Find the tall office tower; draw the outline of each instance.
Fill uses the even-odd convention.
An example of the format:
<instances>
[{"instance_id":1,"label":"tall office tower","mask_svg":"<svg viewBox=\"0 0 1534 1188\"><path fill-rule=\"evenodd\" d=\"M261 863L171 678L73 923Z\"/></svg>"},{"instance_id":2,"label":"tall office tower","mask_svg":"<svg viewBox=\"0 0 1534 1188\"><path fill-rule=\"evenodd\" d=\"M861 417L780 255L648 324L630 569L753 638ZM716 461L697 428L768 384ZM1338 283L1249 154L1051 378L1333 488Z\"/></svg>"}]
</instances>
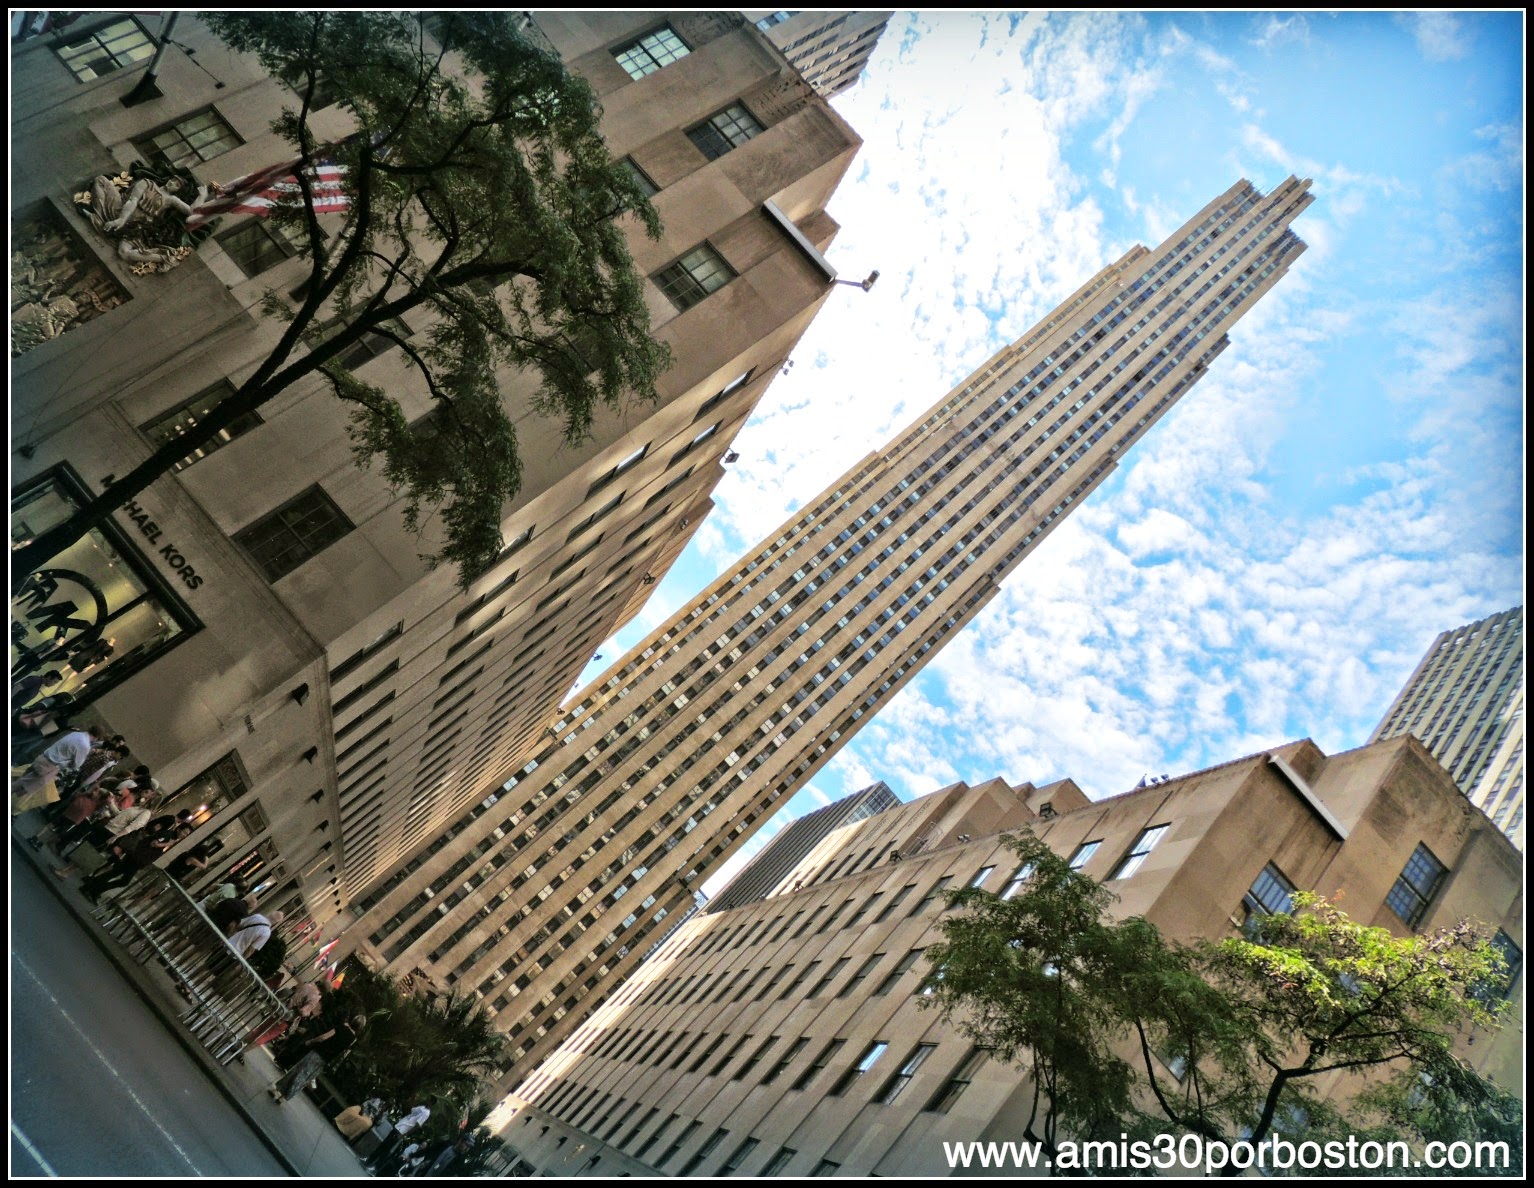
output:
<instances>
[{"instance_id":1,"label":"tall office tower","mask_svg":"<svg viewBox=\"0 0 1534 1188\"><path fill-rule=\"evenodd\" d=\"M851 86L858 78L893 13L889 11L864 12L779 10L774 12L745 11L744 16L753 22L800 72L818 94L828 99Z\"/></svg>"},{"instance_id":2,"label":"tall office tower","mask_svg":"<svg viewBox=\"0 0 1534 1188\"><path fill-rule=\"evenodd\" d=\"M1014 1140L1022 1133L1032 1099L1026 1070L988 1057L961 1031L920 1008L925 949L943 939L944 891L977 886L1009 898L1026 892L1026 872L1000 835L1029 829L1058 855L1117 895L1116 916L1141 915L1181 942L1231 935L1251 915L1284 910L1296 888L1345 893L1352 918L1405 935L1474 918L1492 930L1516 977L1524 939L1519 853L1481 814L1468 813L1453 783L1415 739L1397 739L1329 757L1305 739L1092 804L1069 779L1042 787L999 780L951 786L835 832L824 843L851 865L806 862L770 898L693 919L498 1110L503 1161L542 1175L948 1175L943 1142ZM1467 1062L1515 1092L1523 1081L1520 1029L1511 1026L1460 1048ZM1186 1056L1161 1052L1168 1086L1183 1078ZM1335 1080L1321 1091L1351 1097L1359 1083Z\"/></svg>"},{"instance_id":3,"label":"tall office tower","mask_svg":"<svg viewBox=\"0 0 1534 1188\"><path fill-rule=\"evenodd\" d=\"M1523 610L1520 606L1438 635L1374 732L1371 741L1411 734L1419 738L1447 769L1468 798L1490 816L1521 851L1524 847L1524 699Z\"/></svg>"},{"instance_id":4,"label":"tall office tower","mask_svg":"<svg viewBox=\"0 0 1534 1188\"><path fill-rule=\"evenodd\" d=\"M399 498L380 474L354 465L347 410L319 376L297 384L188 458L54 564L13 606L13 664L67 654L64 687L101 717L207 825L189 844L218 843L209 882L237 869L309 937L322 935L343 904L427 843L519 766L601 642L634 613L706 515L736 432L833 289L824 250L838 230L825 207L861 145L855 133L738 13L540 13L525 30L595 88L608 148L645 183L666 230L658 242L636 231L629 241L656 333L674 352L655 403L599 411L590 440L567 446L555 420L529 414L534 377L508 372L502 388L522 445L523 489L503 510L504 556L464 593L451 566L431 571L421 558L434 542L406 531ZM293 156L270 126L295 93L184 12L169 38L166 17L99 13L12 45L16 344L26 349L13 360L13 541L29 538L199 421L257 367L282 327L259 312L265 293L291 293L308 269L277 225L233 216L171 273L140 275L75 208L73 195L141 158L185 165L205 180L227 181ZM394 396L411 422L433 409L431 394L394 340L376 335L348 350L344 364ZM353 117L331 92L311 115L317 136L345 136ZM158 97L123 105L158 48ZM395 332L420 344L431 326L409 313Z\"/></svg>"},{"instance_id":5,"label":"tall office tower","mask_svg":"<svg viewBox=\"0 0 1534 1188\"><path fill-rule=\"evenodd\" d=\"M902 801L881 781L858 792L803 816L785 826L736 875L728 885L710 899L707 910L711 913L730 909L765 898L826 838L838 829L900 805Z\"/></svg>"},{"instance_id":6,"label":"tall office tower","mask_svg":"<svg viewBox=\"0 0 1534 1188\"><path fill-rule=\"evenodd\" d=\"M1196 381L1227 344L1226 331L1281 275L1304 248L1288 224L1311 201L1306 182L1290 178L1265 196L1243 180L1216 198L1154 251L1138 246L1104 269L1020 341L1002 350L885 447L863 459L571 701L525 766L428 849L357 902L360 918L347 940L399 972L483 995L510 1035L513 1085L620 984L673 912L959 629L996 595L998 582L1117 465L1118 457Z\"/></svg>"}]
</instances>

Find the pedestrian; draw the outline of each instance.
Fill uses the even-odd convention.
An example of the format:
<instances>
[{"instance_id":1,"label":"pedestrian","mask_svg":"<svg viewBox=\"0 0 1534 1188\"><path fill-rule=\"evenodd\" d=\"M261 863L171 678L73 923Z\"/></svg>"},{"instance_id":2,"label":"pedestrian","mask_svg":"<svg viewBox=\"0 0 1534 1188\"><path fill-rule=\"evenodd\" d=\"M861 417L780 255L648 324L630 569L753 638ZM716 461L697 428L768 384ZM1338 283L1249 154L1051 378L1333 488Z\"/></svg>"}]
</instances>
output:
<instances>
[{"instance_id":1,"label":"pedestrian","mask_svg":"<svg viewBox=\"0 0 1534 1188\"><path fill-rule=\"evenodd\" d=\"M13 712L20 711L28 705L46 688L58 683L63 678L57 669L52 669L24 677L11 685L11 705Z\"/></svg>"},{"instance_id":2,"label":"pedestrian","mask_svg":"<svg viewBox=\"0 0 1534 1188\"><path fill-rule=\"evenodd\" d=\"M81 891L91 903L96 904L108 890L127 886L142 869L151 865L171 847L171 840L154 836L145 829L134 833L122 843L119 854L82 881Z\"/></svg>"},{"instance_id":3,"label":"pedestrian","mask_svg":"<svg viewBox=\"0 0 1534 1188\"><path fill-rule=\"evenodd\" d=\"M109 796L102 812L110 814L105 819L90 826L85 832L84 840L71 853L77 853L87 844L95 853L83 861L73 858L62 867L52 869L56 876L64 880L83 866L88 866L90 872L99 869L103 862L110 862L130 835L144 828L151 819L157 793L149 789L139 796L139 790L126 780L116 793Z\"/></svg>"},{"instance_id":4,"label":"pedestrian","mask_svg":"<svg viewBox=\"0 0 1534 1188\"><path fill-rule=\"evenodd\" d=\"M291 1028L302 1027L309 1020L318 1015L321 1005L320 991L312 982L300 982L288 998L288 1007L293 1013L293 1021L272 1018L254 1030L248 1038L241 1057L255 1048L264 1046L288 1032Z\"/></svg>"},{"instance_id":5,"label":"pedestrian","mask_svg":"<svg viewBox=\"0 0 1534 1188\"><path fill-rule=\"evenodd\" d=\"M418 1104L402 1117L394 1121L392 1133L370 1162L363 1164L371 1170L386 1167L396 1152L400 1151L409 1136L420 1129L430 1117L431 1111L423 1104Z\"/></svg>"},{"instance_id":6,"label":"pedestrian","mask_svg":"<svg viewBox=\"0 0 1534 1188\"><path fill-rule=\"evenodd\" d=\"M12 816L60 799L58 784L60 778L74 775L85 762L99 741L94 728L72 728L34 759L26 771L12 782L11 791L13 801Z\"/></svg>"},{"instance_id":7,"label":"pedestrian","mask_svg":"<svg viewBox=\"0 0 1534 1188\"><path fill-rule=\"evenodd\" d=\"M234 952L246 958L266 944L274 929L281 924L285 917L281 911L275 911L270 918L258 912L253 913L240 921L237 930L227 938L227 943Z\"/></svg>"},{"instance_id":8,"label":"pedestrian","mask_svg":"<svg viewBox=\"0 0 1534 1188\"><path fill-rule=\"evenodd\" d=\"M278 1105L283 1104L296 1092L313 1082L328 1067L336 1067L346 1058L365 1025L365 1017L358 1015L350 1019L344 1019L331 1028L308 1042L306 1051L297 1064L269 1088L268 1093Z\"/></svg>"}]
</instances>

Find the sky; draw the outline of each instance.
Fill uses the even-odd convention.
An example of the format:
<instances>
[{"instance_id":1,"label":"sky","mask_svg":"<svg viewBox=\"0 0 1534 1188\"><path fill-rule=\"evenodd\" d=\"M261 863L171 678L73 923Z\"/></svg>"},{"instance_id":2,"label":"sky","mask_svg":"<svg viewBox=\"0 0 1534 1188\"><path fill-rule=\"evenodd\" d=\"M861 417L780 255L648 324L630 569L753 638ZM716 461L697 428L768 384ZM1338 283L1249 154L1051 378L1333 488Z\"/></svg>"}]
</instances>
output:
<instances>
[{"instance_id":1,"label":"sky","mask_svg":"<svg viewBox=\"0 0 1534 1188\"><path fill-rule=\"evenodd\" d=\"M1294 224L1310 250L1232 331L1232 345L1102 486L1021 563L996 599L745 848L731 871L790 819L881 779L907 800L955 782L1075 780L1094 799L1129 791L1143 775L1182 774L1306 736L1330 754L1363 744L1437 633L1523 602L1523 17L1521 13L899 13L891 21L861 81L832 102L865 142L829 209L843 228L826 254L847 278L882 272L872 292L838 287L732 446L742 455L716 489L716 508L638 618L606 646L587 680L659 624L864 454L884 442L1133 243L1153 246L1242 176L1265 191L1291 174L1312 178L1316 201Z\"/></svg>"}]
</instances>

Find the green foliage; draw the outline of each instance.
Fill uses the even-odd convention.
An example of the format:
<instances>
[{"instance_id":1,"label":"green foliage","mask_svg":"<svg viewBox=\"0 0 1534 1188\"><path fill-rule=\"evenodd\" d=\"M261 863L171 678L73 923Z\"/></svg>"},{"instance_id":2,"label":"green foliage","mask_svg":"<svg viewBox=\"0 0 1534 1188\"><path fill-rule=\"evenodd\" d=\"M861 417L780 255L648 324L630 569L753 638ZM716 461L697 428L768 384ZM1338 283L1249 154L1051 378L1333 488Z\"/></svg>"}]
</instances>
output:
<instances>
[{"instance_id":1,"label":"green foliage","mask_svg":"<svg viewBox=\"0 0 1534 1188\"><path fill-rule=\"evenodd\" d=\"M361 1014L368 1020L346 1060L324 1074L353 1103L377 1096L396 1114L423 1102L433 1111L427 1134L456 1138L462 1119L472 1128L489 1110L479 1097L491 1070L504 1056L504 1038L478 1003L452 996L430 999L402 993L392 978L352 962L341 990L324 995L321 1013L309 1033L318 1035L339 1021ZM294 1043L285 1055L295 1060L301 1047Z\"/></svg>"},{"instance_id":2,"label":"green foliage","mask_svg":"<svg viewBox=\"0 0 1534 1188\"><path fill-rule=\"evenodd\" d=\"M1456 1039L1468 1028L1494 1028L1504 1008L1487 992L1504 972L1501 955L1466 923L1428 936L1400 937L1353 922L1333 904L1315 895L1295 895L1293 914L1257 917L1242 936L1188 946L1166 939L1144 918L1109 919L1114 896L1029 835L1007 840L1031 873L1023 892L1010 900L973 888L949 894L953 904L969 909L944 922L945 941L928 948L930 996L923 1001L976 1041L1029 1071L1034 1094L1024 1136L1052 1148L1060 1140L1147 1136L1159 1132L1192 1133L1219 1144L1303 1130L1307 1136L1364 1132L1413 1140L1502 1137L1521 1128L1521 1107L1456 1056ZM1356 1075L1351 1101L1318 1097L1319 1077L1338 1072Z\"/></svg>"},{"instance_id":3,"label":"green foliage","mask_svg":"<svg viewBox=\"0 0 1534 1188\"><path fill-rule=\"evenodd\" d=\"M278 215L300 231L313 274L298 309L278 301L289 332L255 380L292 382L303 374L321 371L350 410L354 455L363 465L377 460L384 478L405 498L407 525L416 531L438 512L444 544L433 559L454 562L465 586L499 555L501 509L520 487L522 471L514 419L523 409L507 409L500 382L507 372L525 372L537 380L530 410L558 419L567 442L588 437L598 408L654 398L656 378L670 365L669 350L651 336L648 313L620 222L631 214L652 238L660 234L659 220L631 174L613 162L598 129L600 107L589 85L520 36L509 13L442 13L434 28L447 51L431 48L419 17L406 13L209 13L204 19L233 49L254 53L269 72L293 82L299 98L275 126L307 159L327 153L347 168L354 201L343 232L329 244L309 208ZM433 434L413 433L395 397L349 373L337 357L369 332L392 340L425 379L434 403ZM309 100L321 80L354 118L358 130L338 145L320 145L309 125ZM426 334L402 337L396 319L408 312Z\"/></svg>"}]
</instances>

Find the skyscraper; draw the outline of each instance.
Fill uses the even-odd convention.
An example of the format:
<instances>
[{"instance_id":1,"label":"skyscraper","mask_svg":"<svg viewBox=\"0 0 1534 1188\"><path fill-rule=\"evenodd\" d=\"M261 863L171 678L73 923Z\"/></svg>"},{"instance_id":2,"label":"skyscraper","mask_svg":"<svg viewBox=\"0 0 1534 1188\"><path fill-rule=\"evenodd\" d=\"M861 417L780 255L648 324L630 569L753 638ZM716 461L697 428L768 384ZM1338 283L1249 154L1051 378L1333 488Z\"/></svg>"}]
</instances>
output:
<instances>
[{"instance_id":1,"label":"skyscraper","mask_svg":"<svg viewBox=\"0 0 1534 1188\"><path fill-rule=\"evenodd\" d=\"M420 556L435 540L408 531L386 476L355 466L346 408L316 375L225 430L54 562L12 607L12 670L63 668L60 686L102 719L206 825L190 844L217 845L207 882L238 872L288 915L288 935L334 936L345 904L440 834L522 762L602 641L633 615L707 514L735 435L833 289L826 250L838 230L825 206L857 154L858 136L739 13L554 12L524 22L525 33L595 89L607 146L650 194L666 230L657 242L636 231L630 245L656 335L674 351L654 403L599 411L587 441L564 443L556 419L533 416L535 377L507 370L500 388L522 443L523 487L503 511L504 555L464 593L451 566L431 570ZM186 165L202 179L227 181L292 157L271 124L297 96L251 54L231 52L196 16L88 13L61 31L13 41L17 337L13 363L13 543L30 539L204 418L268 355L282 324L259 315L265 293L291 293L311 268L274 221L234 216L170 274L136 272L74 207L70 197L137 159ZM349 347L340 362L390 393L417 426L438 406L399 343L427 341L431 319L413 310L394 329ZM312 121L323 137L345 135L354 121L339 90L316 91ZM153 55L163 95L124 107Z\"/></svg>"},{"instance_id":2,"label":"skyscraper","mask_svg":"<svg viewBox=\"0 0 1534 1188\"><path fill-rule=\"evenodd\" d=\"M848 88L857 80L893 13L889 11L785 10L766 12L743 10L746 17L753 22L800 72L819 95L828 98Z\"/></svg>"},{"instance_id":3,"label":"skyscraper","mask_svg":"<svg viewBox=\"0 0 1534 1188\"><path fill-rule=\"evenodd\" d=\"M730 883L710 899L707 910L712 914L763 899L829 835L840 828L899 806L901 802L884 782L880 781L836 802L804 815L785 826L741 869Z\"/></svg>"},{"instance_id":4,"label":"skyscraper","mask_svg":"<svg viewBox=\"0 0 1534 1188\"><path fill-rule=\"evenodd\" d=\"M1524 846L1524 703L1523 608L1519 606L1438 635L1371 737L1371 742L1407 734L1416 736L1448 770L1467 797L1491 817L1521 851Z\"/></svg>"},{"instance_id":5,"label":"skyscraper","mask_svg":"<svg viewBox=\"0 0 1534 1188\"><path fill-rule=\"evenodd\" d=\"M1227 344L1226 331L1283 273L1305 247L1288 226L1309 203L1308 182L1290 177L1265 196L1244 180L1217 197L1154 251L1138 246L1096 275L1022 339L999 352L886 446L864 458L574 699L547 730L547 740L518 773L451 828L448 838L361 898L349 940L398 971L480 994L507 1026L515 1071L501 1081L508 1090L617 987L668 917L925 664L939 647L996 595L998 582L1115 467L1121 454L1195 382Z\"/></svg>"}]
</instances>

